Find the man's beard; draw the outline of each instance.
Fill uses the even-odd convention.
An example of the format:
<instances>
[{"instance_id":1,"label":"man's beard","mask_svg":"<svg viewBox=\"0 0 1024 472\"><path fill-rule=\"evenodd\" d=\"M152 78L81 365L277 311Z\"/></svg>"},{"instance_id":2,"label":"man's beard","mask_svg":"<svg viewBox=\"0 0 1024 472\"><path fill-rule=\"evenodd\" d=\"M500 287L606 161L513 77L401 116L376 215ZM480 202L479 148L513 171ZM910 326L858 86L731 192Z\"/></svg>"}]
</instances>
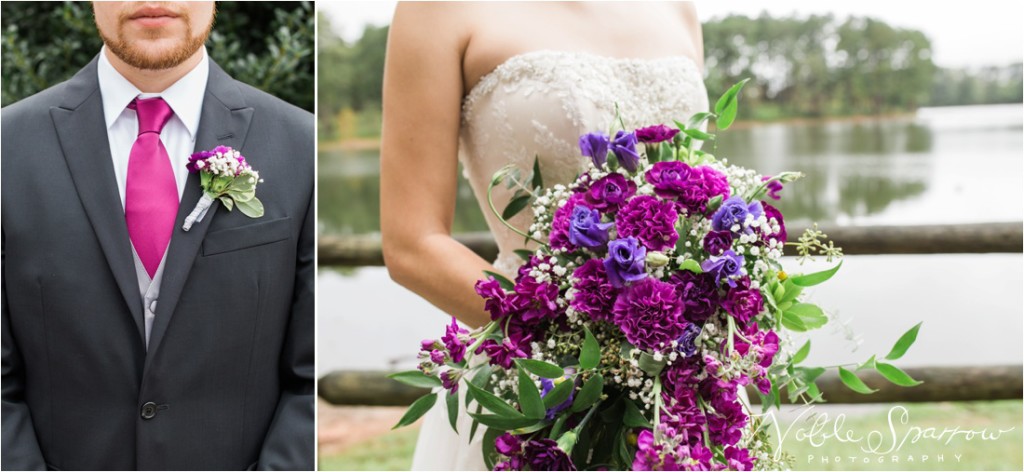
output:
<instances>
[{"instance_id":1,"label":"man's beard","mask_svg":"<svg viewBox=\"0 0 1024 472\"><path fill-rule=\"evenodd\" d=\"M130 21L128 13L124 13L119 17L117 36L113 38L108 37L100 31L101 39L113 54L130 66L143 70L162 70L175 67L187 60L201 48L209 35L213 25L212 19L201 35L194 37L188 12L181 12L179 17L185 22L185 40L179 43L172 49L157 55L149 54L137 44L124 38L123 29L126 23Z\"/></svg>"}]
</instances>

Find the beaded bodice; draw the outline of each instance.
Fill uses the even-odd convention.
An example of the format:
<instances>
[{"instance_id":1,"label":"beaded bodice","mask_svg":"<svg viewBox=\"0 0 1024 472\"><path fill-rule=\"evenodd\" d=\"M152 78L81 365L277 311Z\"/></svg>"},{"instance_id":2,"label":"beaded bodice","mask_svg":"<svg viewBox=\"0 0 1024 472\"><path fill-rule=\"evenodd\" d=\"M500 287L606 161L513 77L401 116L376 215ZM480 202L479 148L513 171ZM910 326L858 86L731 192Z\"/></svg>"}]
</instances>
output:
<instances>
[{"instance_id":1,"label":"beaded bodice","mask_svg":"<svg viewBox=\"0 0 1024 472\"><path fill-rule=\"evenodd\" d=\"M691 115L707 109L708 101L700 70L692 60L684 56L649 59L616 58L585 53L542 50L514 56L483 77L463 100L459 155L468 179L501 251L494 265L502 272L512 275L521 260L512 251L524 247L523 238L503 226L487 205L487 187L494 173L510 162L521 169L523 177L529 175L536 155L546 185L569 184L587 163L578 147L578 136L591 131L609 131L620 117L626 129L685 120ZM496 209L502 210L511 197L511 191L500 185L493 192ZM523 211L509 222L525 231L531 223L531 212Z\"/></svg>"}]
</instances>

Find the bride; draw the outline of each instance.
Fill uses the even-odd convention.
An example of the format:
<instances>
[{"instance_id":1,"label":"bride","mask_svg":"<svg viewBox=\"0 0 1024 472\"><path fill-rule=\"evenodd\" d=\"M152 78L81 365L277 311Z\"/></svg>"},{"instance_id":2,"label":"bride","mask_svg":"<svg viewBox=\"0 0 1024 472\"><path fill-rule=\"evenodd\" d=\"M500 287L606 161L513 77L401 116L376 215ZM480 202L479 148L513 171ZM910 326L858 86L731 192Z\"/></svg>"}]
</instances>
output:
<instances>
[{"instance_id":1,"label":"bride","mask_svg":"<svg viewBox=\"0 0 1024 472\"><path fill-rule=\"evenodd\" d=\"M691 3L509 3L416 2L398 4L388 39L383 96L383 134L381 156L381 223L386 264L392 278L473 329L487 323L490 319L473 287L486 269L513 276L520 260L512 251L523 248L523 239L502 226L486 205L486 189L494 172L512 162L528 174L536 155L546 184L569 183L586 163L577 146L578 137L588 131L609 129L619 114L626 129L681 120L708 108L702 77L702 36L695 10ZM417 470L484 470L480 443L483 427L469 439L470 417L459 417L459 436L452 430L442 401L425 418L412 465ZM495 261L485 261L450 236L460 161L501 251ZM502 209L511 195L495 188L495 206ZM519 228L529 227L529 216L526 211L510 221Z\"/></svg>"}]
</instances>

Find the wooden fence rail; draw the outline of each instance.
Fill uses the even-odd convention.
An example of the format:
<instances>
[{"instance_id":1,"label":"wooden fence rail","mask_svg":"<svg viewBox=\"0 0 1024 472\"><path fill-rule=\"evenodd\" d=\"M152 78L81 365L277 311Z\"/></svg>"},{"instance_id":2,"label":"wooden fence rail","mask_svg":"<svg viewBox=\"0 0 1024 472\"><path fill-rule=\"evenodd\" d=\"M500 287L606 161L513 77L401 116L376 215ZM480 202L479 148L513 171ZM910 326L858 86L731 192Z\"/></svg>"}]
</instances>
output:
<instances>
[{"instance_id":1,"label":"wooden fence rail","mask_svg":"<svg viewBox=\"0 0 1024 472\"><path fill-rule=\"evenodd\" d=\"M853 392L844 386L834 371L827 372L817 380L827 402L844 404L865 403L965 401L1021 399L1024 394L1024 365L1005 365L1000 366L947 367L921 367L904 369L913 377L924 382L916 387L904 388L893 385L874 373L860 375L866 384L879 390L873 394L866 395ZM408 386L387 378L385 372L367 371L338 371L327 374L318 382L318 393L321 398L335 405L390 406L406 406L428 390ZM760 400L752 387L748 387L752 403Z\"/></svg>"},{"instance_id":2,"label":"wooden fence rail","mask_svg":"<svg viewBox=\"0 0 1024 472\"><path fill-rule=\"evenodd\" d=\"M871 227L841 226L821 229L843 249L845 254L856 255L970 253L1024 253L1024 223L1020 222L955 225L898 226L877 226ZM320 235L318 259L320 265L352 267L365 266L382 266L384 262L379 235L341 237ZM489 232L458 234L456 239L487 260L495 260L498 251L496 244ZM791 241L800 236L806 228L793 225L787 228Z\"/></svg>"}]
</instances>

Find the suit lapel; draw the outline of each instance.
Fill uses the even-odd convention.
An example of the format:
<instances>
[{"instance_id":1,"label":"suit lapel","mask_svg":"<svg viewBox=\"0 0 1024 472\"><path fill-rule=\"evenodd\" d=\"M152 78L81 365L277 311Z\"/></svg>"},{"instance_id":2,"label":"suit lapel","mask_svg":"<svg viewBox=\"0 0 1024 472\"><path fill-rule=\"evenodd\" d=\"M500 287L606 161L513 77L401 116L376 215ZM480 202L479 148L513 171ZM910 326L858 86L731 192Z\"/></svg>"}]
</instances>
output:
<instances>
[{"instance_id":1,"label":"suit lapel","mask_svg":"<svg viewBox=\"0 0 1024 472\"><path fill-rule=\"evenodd\" d=\"M153 355L159 348L175 310L204 237L220 206L219 202L215 202L201 222L194 224L189 232L185 232L182 227L185 218L192 211L202 195L198 174L190 173L184 189L167 255L150 339L146 364L148 366ZM195 151L211 149L219 144L238 149L242 149L254 110L246 106L237 85L222 69L211 60L207 88L203 101L195 147Z\"/></svg>"},{"instance_id":2,"label":"suit lapel","mask_svg":"<svg viewBox=\"0 0 1024 472\"><path fill-rule=\"evenodd\" d=\"M76 190L102 249L109 266L137 327L141 343L144 339L143 307L133 260L133 255L113 167L97 75L97 58L91 62L66 83L62 105L49 110Z\"/></svg>"}]
</instances>

